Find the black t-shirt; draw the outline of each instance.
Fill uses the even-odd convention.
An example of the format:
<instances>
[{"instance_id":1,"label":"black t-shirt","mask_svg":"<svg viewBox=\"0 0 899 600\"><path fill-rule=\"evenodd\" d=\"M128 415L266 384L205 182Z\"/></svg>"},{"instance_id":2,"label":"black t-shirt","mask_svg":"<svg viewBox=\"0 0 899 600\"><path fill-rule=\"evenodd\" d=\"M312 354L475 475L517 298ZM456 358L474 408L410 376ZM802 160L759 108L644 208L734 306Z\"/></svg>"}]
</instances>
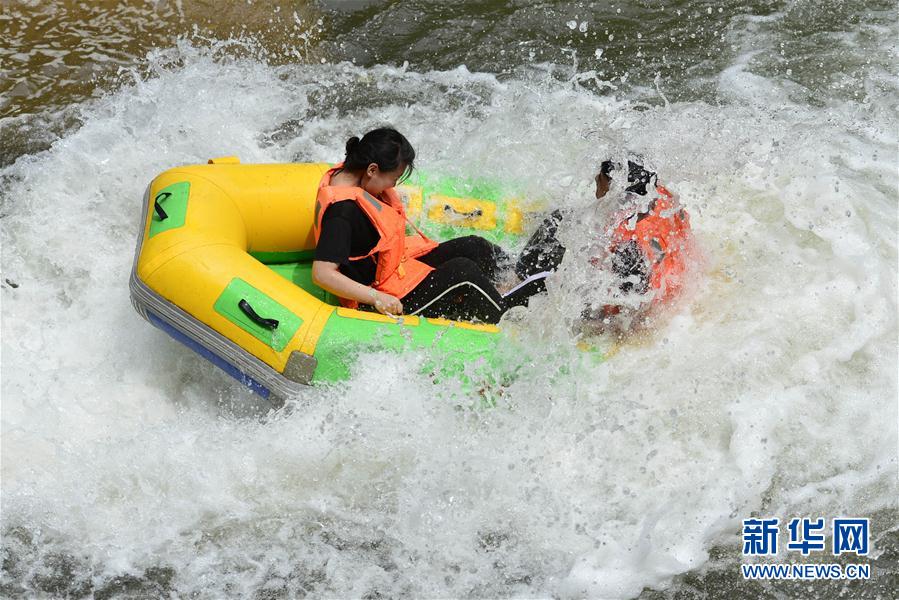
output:
<instances>
[{"instance_id":1,"label":"black t-shirt","mask_svg":"<svg viewBox=\"0 0 899 600\"><path fill-rule=\"evenodd\" d=\"M315 260L340 264L339 271L346 276L364 285L371 285L375 279L376 267L376 254L367 258L349 261L349 256L363 256L369 253L377 243L380 237L376 229L362 209L353 200L336 202L327 208L322 220L322 227L314 258Z\"/></svg>"}]
</instances>

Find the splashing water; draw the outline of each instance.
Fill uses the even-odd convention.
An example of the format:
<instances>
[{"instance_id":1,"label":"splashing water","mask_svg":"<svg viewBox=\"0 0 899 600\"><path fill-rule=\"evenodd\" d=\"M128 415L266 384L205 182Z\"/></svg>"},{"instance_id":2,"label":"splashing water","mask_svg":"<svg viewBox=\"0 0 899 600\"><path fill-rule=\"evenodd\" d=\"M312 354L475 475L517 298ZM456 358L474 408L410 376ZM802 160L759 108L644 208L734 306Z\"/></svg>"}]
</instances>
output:
<instances>
[{"instance_id":1,"label":"splashing water","mask_svg":"<svg viewBox=\"0 0 899 600\"><path fill-rule=\"evenodd\" d=\"M5 594L143 593L236 597L263 595L474 597L500 596L631 597L709 563L712 548L738 548L740 520L753 514L878 516L896 521L896 78L889 72L872 71L873 87L864 103L836 96L810 101L780 78L750 72L748 55L721 71L714 84L726 102L676 101L657 106L635 98L597 95L582 76L559 77L557 65L536 64L502 77L465 69L431 70L343 63L273 65L226 42L185 42L151 53L128 84L77 107L80 126L67 130L49 149L20 157L3 170L2 473ZM592 197L591 178L600 160L632 150L642 153L689 210L702 256L689 292L655 327L630 339L610 361L595 365L574 349L569 327L580 289L596 277L584 255L572 254L550 290L514 328L533 349L492 410L469 410L460 389L436 389L409 368L423 357L364 356L348 385L312 388L282 413L252 416L265 406L222 374L139 319L129 304L127 288L143 188L155 174L171 166L234 153L245 162L336 161L346 138L385 122L397 126L414 142L423 168L455 176L478 175L515 184L537 199L577 211Z\"/></svg>"}]
</instances>

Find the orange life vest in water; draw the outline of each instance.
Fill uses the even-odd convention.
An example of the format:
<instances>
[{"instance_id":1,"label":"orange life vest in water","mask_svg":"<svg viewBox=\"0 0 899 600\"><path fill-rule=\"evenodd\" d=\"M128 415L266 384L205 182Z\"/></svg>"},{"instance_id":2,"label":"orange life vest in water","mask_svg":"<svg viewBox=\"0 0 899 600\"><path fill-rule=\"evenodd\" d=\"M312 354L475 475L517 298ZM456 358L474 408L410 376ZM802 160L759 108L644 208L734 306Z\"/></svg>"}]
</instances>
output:
<instances>
[{"instance_id":1,"label":"orange life vest in water","mask_svg":"<svg viewBox=\"0 0 899 600\"><path fill-rule=\"evenodd\" d=\"M406 236L407 221L403 205L394 188L388 188L377 199L360 187L350 186L330 186L331 176L342 167L342 163L325 173L319 185L316 201L314 225L314 233L316 244L319 240L322 222L326 209L332 204L343 201L355 201L372 223L380 236L379 240L369 253L363 256L350 257L350 260L357 260L377 255L374 288L385 293L401 298L413 290L434 269L415 258L433 250L438 244L424 236L413 224L416 235ZM359 302L341 298L341 305L355 309Z\"/></svg>"},{"instance_id":2,"label":"orange life vest in water","mask_svg":"<svg viewBox=\"0 0 899 600\"><path fill-rule=\"evenodd\" d=\"M669 191L661 186L657 186L658 197L651 201L647 212L639 212L621 221L613 232L613 250L619 244L631 241L636 242L649 266L649 289L655 291L653 303L668 301L678 293L683 285L682 276L686 269L687 254L692 241L692 234L688 215Z\"/></svg>"}]
</instances>

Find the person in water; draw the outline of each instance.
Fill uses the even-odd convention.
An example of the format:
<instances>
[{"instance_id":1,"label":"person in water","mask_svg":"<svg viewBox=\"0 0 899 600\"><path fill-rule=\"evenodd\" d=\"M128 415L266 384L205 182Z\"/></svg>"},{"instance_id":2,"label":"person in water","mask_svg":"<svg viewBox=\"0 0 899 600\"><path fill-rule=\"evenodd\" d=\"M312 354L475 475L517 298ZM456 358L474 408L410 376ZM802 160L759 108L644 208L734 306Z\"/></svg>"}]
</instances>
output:
<instances>
[{"instance_id":1,"label":"person in water","mask_svg":"<svg viewBox=\"0 0 899 600\"><path fill-rule=\"evenodd\" d=\"M608 231L609 244L608 261L605 265L597 258L591 259L591 263L600 268L607 267L619 277L618 287L621 295L637 294L644 298L644 312L672 299L681 289L687 254L692 243L689 216L672 194L656 182L656 175L637 162L629 160L623 208L617 212ZM556 210L548 215L530 239L515 266L516 273L523 279L538 273L558 270L567 249L557 240L557 232L563 221L563 212ZM597 200L604 199L610 190L613 172L621 170L621 165L605 160L595 178ZM585 321L597 322L621 311L620 306L606 305L601 307L586 309L582 316Z\"/></svg>"},{"instance_id":2,"label":"person in water","mask_svg":"<svg viewBox=\"0 0 899 600\"><path fill-rule=\"evenodd\" d=\"M541 290L526 287L505 299L495 287L501 264L511 262L507 254L498 246L478 236L467 236L440 243L430 240L415 228L413 235L406 235L408 220L395 186L410 175L414 167L415 151L406 138L394 129L380 128L347 140L345 160L324 174L318 189L314 230L316 245L312 275L315 284L339 297L344 307L367 305L384 314L396 315L405 314L496 323L510 307L526 303L528 294Z\"/></svg>"}]
</instances>

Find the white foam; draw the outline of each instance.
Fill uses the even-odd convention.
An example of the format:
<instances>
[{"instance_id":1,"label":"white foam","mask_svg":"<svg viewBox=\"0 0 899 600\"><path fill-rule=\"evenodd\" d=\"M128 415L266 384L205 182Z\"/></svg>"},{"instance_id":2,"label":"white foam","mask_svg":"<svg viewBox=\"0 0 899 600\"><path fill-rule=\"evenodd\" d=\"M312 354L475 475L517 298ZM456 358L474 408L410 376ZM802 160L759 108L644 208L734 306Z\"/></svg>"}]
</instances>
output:
<instances>
[{"instance_id":1,"label":"white foam","mask_svg":"<svg viewBox=\"0 0 899 600\"><path fill-rule=\"evenodd\" d=\"M261 587L308 576L323 594L354 596L379 587L395 595L434 596L490 595L628 597L706 562L711 545L732 539L750 512L860 515L895 503L896 410L895 129L869 122L851 104L817 108L791 104L778 95L779 109L766 112L740 94L731 106L673 102L667 109L631 110L626 99L603 99L536 68L502 81L462 68L443 73L417 73L407 68L300 65L273 67L251 59L215 59L217 52L183 44L148 58L153 75L84 107L82 127L4 171L3 275L21 286L3 289L3 527L40 528L48 544L103 566L98 576L140 571L166 557L181 593L249 595ZM690 211L703 257L690 293L656 329L639 335L601 366L576 350L564 321L593 276L584 255L570 254L568 271L535 306L531 329L519 332L533 349L490 411L472 411L458 389L431 385L398 357L369 355L346 386L310 390L291 412L264 421L235 417L221 406L255 401L224 375L138 318L128 302L127 287L142 191L154 174L170 166L233 153L245 161L338 160L346 137L386 121L398 126L415 143L421 168L453 175L475 173L509 182L560 205L581 210L600 159L632 149L645 155ZM350 94L368 84L381 91L356 101Z\"/></svg>"}]
</instances>

